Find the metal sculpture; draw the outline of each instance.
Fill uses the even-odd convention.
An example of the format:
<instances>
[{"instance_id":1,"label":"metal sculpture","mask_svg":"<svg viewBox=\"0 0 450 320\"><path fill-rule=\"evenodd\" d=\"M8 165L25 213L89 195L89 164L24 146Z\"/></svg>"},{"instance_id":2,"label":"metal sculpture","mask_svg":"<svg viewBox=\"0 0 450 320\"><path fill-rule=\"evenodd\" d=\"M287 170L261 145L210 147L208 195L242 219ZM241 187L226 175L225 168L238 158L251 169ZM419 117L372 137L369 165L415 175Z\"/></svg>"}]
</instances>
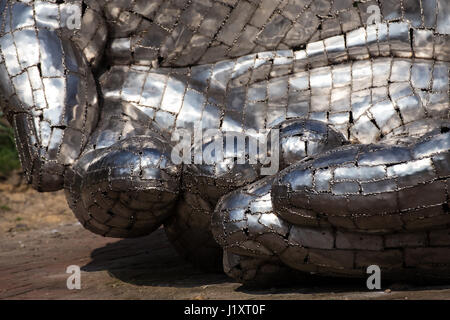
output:
<instances>
[{"instance_id":1,"label":"metal sculpture","mask_svg":"<svg viewBox=\"0 0 450 320\"><path fill-rule=\"evenodd\" d=\"M301 274L363 276L368 265L379 265L386 276L450 278L449 208L450 172L449 70L450 52L450 4L445 0L360 1L292 0L163 0L0 1L0 88L4 109L16 132L16 142L29 182L41 192L65 189L69 205L85 228L108 237L136 237L146 235L163 225L172 244L190 261L203 266L217 266L222 256L226 273L242 282L278 280L294 269ZM234 133L246 142L216 163L174 161L175 138L181 129L193 133L199 128ZM238 163L236 156L248 159L253 139L260 139L263 131L277 129L279 139L271 142L273 160L279 157L279 171L265 177L261 171L268 166L260 163ZM213 140L193 140L193 149L206 150Z\"/></svg>"}]
</instances>

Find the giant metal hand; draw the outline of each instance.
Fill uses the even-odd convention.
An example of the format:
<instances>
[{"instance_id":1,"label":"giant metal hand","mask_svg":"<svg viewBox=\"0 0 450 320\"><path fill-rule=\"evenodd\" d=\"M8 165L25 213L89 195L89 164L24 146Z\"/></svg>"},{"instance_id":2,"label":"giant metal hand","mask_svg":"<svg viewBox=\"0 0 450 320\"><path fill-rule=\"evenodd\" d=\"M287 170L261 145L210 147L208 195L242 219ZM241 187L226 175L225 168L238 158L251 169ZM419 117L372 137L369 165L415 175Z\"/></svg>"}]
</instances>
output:
<instances>
[{"instance_id":1,"label":"giant metal hand","mask_svg":"<svg viewBox=\"0 0 450 320\"><path fill-rule=\"evenodd\" d=\"M69 204L86 229L109 237L136 237L148 234L163 224L172 244L188 259L202 266L216 266L222 255L226 273L241 281L275 281L293 273L347 276L364 276L368 265L379 265L385 277L409 277L450 278L450 223L449 206L450 179L449 86L450 36L450 3L446 0L390 0L368 1L336 0L163 0L10 1L0 0L0 89L3 107L14 129L22 163L31 184L39 191L65 189ZM203 129L215 129L249 136L239 155L247 157L256 132L266 129L279 129L279 173L263 177L261 164L237 163L236 154L226 154L222 162L191 164L173 161L174 137L181 128L192 132L200 124ZM203 141L202 151L208 147L208 141Z\"/></svg>"}]
</instances>

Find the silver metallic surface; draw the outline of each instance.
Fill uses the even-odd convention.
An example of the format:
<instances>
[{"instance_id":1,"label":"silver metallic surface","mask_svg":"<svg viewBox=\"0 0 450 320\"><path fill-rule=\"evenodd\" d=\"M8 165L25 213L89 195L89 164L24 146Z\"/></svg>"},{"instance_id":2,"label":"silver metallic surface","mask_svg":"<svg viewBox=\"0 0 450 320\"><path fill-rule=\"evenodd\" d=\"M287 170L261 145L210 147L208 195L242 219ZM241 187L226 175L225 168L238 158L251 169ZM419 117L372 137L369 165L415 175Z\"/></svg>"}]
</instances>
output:
<instances>
[{"instance_id":1,"label":"silver metallic surface","mask_svg":"<svg viewBox=\"0 0 450 320\"><path fill-rule=\"evenodd\" d=\"M15 129L18 150L29 181L39 192L65 189L69 204L85 227L98 234L114 237L144 236L164 224L170 240L182 255L201 266L217 266L223 249L225 272L241 281L268 281L288 275L288 268L324 275L365 276L365 267L376 263L387 275L450 277L449 199L450 181L450 120L449 97L450 41L450 5L447 0L357 1L298 0L286 1L264 0L109 0L33 1L0 0L0 81L1 105ZM279 129L279 173L263 178L260 164L238 163L235 156L227 154L221 162L210 164L176 164L171 156L176 144L171 139L181 128L193 133L198 125L221 132L233 132L248 139L239 152L244 158L249 156L251 139L260 138L255 131ZM370 5L380 8L379 24L370 23ZM202 151L212 142L203 141Z\"/></svg>"}]
</instances>

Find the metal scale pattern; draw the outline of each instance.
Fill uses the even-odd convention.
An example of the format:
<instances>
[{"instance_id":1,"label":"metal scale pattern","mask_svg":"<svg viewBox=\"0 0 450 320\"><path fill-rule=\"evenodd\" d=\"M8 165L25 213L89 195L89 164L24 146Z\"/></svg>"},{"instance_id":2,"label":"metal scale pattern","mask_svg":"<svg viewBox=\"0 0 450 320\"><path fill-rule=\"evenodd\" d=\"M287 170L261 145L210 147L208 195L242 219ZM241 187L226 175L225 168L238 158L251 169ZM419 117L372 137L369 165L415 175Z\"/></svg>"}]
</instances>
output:
<instances>
[{"instance_id":1,"label":"metal scale pattern","mask_svg":"<svg viewBox=\"0 0 450 320\"><path fill-rule=\"evenodd\" d=\"M449 79L450 57L450 5L447 0L333 0L134 0L12 1L0 0L0 82L1 104L15 130L17 147L30 184L41 192L65 189L69 204L86 229L109 237L136 237L146 235L163 225L172 244L190 261L204 267L216 267L223 262L226 273L242 282L276 282L294 271L305 274L364 277L367 265L378 264L386 276L450 278L449 194L450 186L450 138ZM236 163L234 154L215 164L175 164L170 157L174 146L172 138L177 129L193 130L200 123L204 129L216 129L251 136L255 130L280 129L280 172L270 177L261 176L260 165ZM380 23L372 25L370 6L380 8ZM75 6L81 18L78 28L71 28Z\"/></svg>"}]
</instances>

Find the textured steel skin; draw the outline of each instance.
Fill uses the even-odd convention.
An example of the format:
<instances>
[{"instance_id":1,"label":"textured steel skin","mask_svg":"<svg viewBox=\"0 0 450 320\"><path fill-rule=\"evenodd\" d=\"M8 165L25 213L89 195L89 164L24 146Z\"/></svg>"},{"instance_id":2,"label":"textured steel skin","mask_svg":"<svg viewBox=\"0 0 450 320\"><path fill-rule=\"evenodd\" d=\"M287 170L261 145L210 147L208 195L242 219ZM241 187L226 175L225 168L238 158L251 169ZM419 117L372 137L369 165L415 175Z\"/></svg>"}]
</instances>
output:
<instances>
[{"instance_id":1,"label":"textured steel skin","mask_svg":"<svg viewBox=\"0 0 450 320\"><path fill-rule=\"evenodd\" d=\"M0 89L2 106L15 130L17 147L29 181L39 192L65 189L69 205L86 229L110 237L141 237L164 225L170 241L184 257L199 265L211 267L223 262L226 273L242 282L274 282L294 272L339 276L365 276L367 265L379 265L386 277L409 277L450 278L449 194L450 186L450 137L449 80L450 56L450 3L446 0L333 0L135 0L12 1L0 0ZM195 125L250 136L254 130L280 128L280 173L263 178L260 165L236 164L234 155L217 164L175 164L171 158L175 129L193 130ZM69 28L74 5L82 15L80 28ZM380 8L380 24L372 24L370 5Z\"/></svg>"}]
</instances>

